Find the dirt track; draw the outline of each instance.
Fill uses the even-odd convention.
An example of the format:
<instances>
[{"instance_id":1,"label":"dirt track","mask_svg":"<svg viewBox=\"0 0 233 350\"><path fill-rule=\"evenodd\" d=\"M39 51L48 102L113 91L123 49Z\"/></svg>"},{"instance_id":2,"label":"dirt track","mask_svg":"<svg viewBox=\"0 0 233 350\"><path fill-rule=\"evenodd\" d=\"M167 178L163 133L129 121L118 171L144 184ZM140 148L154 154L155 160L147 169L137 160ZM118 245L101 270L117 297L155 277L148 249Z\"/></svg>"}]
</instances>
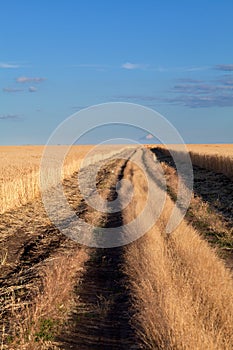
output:
<instances>
[{"instance_id":1,"label":"dirt track","mask_svg":"<svg viewBox=\"0 0 233 350\"><path fill-rule=\"evenodd\" d=\"M68 328L58 336L55 342L59 344L59 348L64 349L76 348L83 349L121 349L128 348L135 343L133 332L129 322L131 312L128 292L124 274L122 270L123 263L123 248L111 249L94 249L86 249L90 257L84 267L81 286L79 279L76 289L78 300L78 306L70 316ZM1 235L2 239L1 245L7 253L7 264L1 268L0 290L2 294L2 318L5 322L7 332L10 313L9 306L11 295L9 291L9 298L4 295L7 288L15 290L16 298L20 297L19 310L22 302L30 303L39 289L43 289L43 284L41 278L46 261L57 256L76 249L83 248L63 235L48 221L46 213L39 200L12 212L2 215ZM112 227L120 225L122 220L121 215L100 215L87 205L78 191L76 180L77 174L74 174L70 179L64 181L64 188L69 202L78 215L90 223L94 223L103 227ZM122 177L126 161L117 160L101 170L98 175L97 186L100 190L101 195L109 200L116 198L115 185ZM12 228L3 224L12 221ZM34 220L36 214L38 219Z\"/></svg>"},{"instance_id":2,"label":"dirt track","mask_svg":"<svg viewBox=\"0 0 233 350\"><path fill-rule=\"evenodd\" d=\"M85 272L82 278L82 283L76 287L76 293L82 306L78 305L71 315L69 321L69 331L58 336L57 340L61 349L76 349L85 350L96 349L101 350L114 349L118 350L122 349L140 349L139 341L136 338L135 332L132 328L130 321L132 314L128 281L123 271L124 265L124 247L106 249L96 248L90 248L90 258L85 265ZM117 195L115 189L116 183L122 178L127 161L118 161L112 166L105 167L99 175L99 184L102 189L101 194L103 197L110 201L114 200ZM88 221L107 228L116 227L122 225L122 213L114 214L104 214L98 219L87 205L86 210L83 207L83 215Z\"/></svg>"}]
</instances>

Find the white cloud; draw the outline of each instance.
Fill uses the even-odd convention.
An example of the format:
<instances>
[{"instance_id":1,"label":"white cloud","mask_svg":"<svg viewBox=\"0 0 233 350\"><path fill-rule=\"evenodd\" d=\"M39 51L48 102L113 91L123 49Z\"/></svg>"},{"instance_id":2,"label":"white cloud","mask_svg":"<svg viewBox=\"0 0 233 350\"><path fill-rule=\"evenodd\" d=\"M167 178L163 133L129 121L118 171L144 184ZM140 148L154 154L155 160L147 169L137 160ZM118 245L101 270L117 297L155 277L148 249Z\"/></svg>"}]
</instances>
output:
<instances>
[{"instance_id":1,"label":"white cloud","mask_svg":"<svg viewBox=\"0 0 233 350\"><path fill-rule=\"evenodd\" d=\"M5 69L11 69L18 68L21 66L14 64L0 62L0 68Z\"/></svg>"},{"instance_id":2,"label":"white cloud","mask_svg":"<svg viewBox=\"0 0 233 350\"><path fill-rule=\"evenodd\" d=\"M166 68L161 66L157 66L157 67L152 65L136 63L128 62L126 62L122 64L121 67L122 68L129 70L144 69L149 69L152 71L162 72L173 71L179 71L188 72L197 71L206 70L210 68L209 66L202 66L184 67L176 67Z\"/></svg>"},{"instance_id":3,"label":"white cloud","mask_svg":"<svg viewBox=\"0 0 233 350\"><path fill-rule=\"evenodd\" d=\"M195 72L208 70L212 67L210 66L182 66L184 67L180 66L182 67L175 67L168 69L169 71L186 72Z\"/></svg>"},{"instance_id":4,"label":"white cloud","mask_svg":"<svg viewBox=\"0 0 233 350\"><path fill-rule=\"evenodd\" d=\"M155 137L151 134L147 134L146 136L146 140L147 138L149 140L154 138Z\"/></svg>"},{"instance_id":5,"label":"white cloud","mask_svg":"<svg viewBox=\"0 0 233 350\"><path fill-rule=\"evenodd\" d=\"M20 83L24 83L33 82L38 83L43 81L47 79L46 78L38 77L28 77L23 76L16 78L16 82Z\"/></svg>"},{"instance_id":6,"label":"white cloud","mask_svg":"<svg viewBox=\"0 0 233 350\"><path fill-rule=\"evenodd\" d=\"M37 88L33 86L30 86L28 89L29 92L36 92L37 90Z\"/></svg>"},{"instance_id":7,"label":"white cloud","mask_svg":"<svg viewBox=\"0 0 233 350\"><path fill-rule=\"evenodd\" d=\"M148 66L144 64L130 63L132 62L125 62L127 63L123 63L121 66L121 68L123 68L128 70L143 69L144 69Z\"/></svg>"}]
</instances>

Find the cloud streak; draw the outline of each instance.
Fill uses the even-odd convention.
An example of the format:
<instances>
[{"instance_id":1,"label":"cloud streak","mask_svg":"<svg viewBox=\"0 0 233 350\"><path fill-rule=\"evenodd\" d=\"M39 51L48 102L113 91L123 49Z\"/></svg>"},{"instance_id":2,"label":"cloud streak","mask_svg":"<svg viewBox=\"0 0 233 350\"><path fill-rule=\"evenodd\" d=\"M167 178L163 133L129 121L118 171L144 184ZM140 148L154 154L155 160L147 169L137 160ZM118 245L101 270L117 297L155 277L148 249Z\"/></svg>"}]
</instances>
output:
<instances>
[{"instance_id":1,"label":"cloud streak","mask_svg":"<svg viewBox=\"0 0 233 350\"><path fill-rule=\"evenodd\" d=\"M0 62L0 68L3 69L15 69L21 67L19 65L13 64L8 63Z\"/></svg>"},{"instance_id":2,"label":"cloud streak","mask_svg":"<svg viewBox=\"0 0 233 350\"><path fill-rule=\"evenodd\" d=\"M10 93L14 93L24 91L23 89L17 88L12 88L6 87L2 89L4 93L5 92Z\"/></svg>"},{"instance_id":3,"label":"cloud streak","mask_svg":"<svg viewBox=\"0 0 233 350\"><path fill-rule=\"evenodd\" d=\"M181 83L188 83L192 84L192 83L194 84L199 83L203 83L204 81L204 80L189 78L180 78L176 80Z\"/></svg>"},{"instance_id":4,"label":"cloud streak","mask_svg":"<svg viewBox=\"0 0 233 350\"><path fill-rule=\"evenodd\" d=\"M112 69L139 70L147 70L155 72L162 72L160 73L167 72L195 72L208 70L214 68L211 66L191 66L169 67L165 67L158 65L130 62L128 61L116 66L114 65L103 64L87 63L69 65L69 67L74 68L85 68L101 70Z\"/></svg>"},{"instance_id":5,"label":"cloud streak","mask_svg":"<svg viewBox=\"0 0 233 350\"><path fill-rule=\"evenodd\" d=\"M175 85L172 90L172 92L188 94L206 94L215 92L219 91L223 92L224 91L233 91L233 86L229 85L225 85L205 84L181 84L179 85Z\"/></svg>"},{"instance_id":6,"label":"cloud streak","mask_svg":"<svg viewBox=\"0 0 233 350\"><path fill-rule=\"evenodd\" d=\"M0 115L0 120L13 120L13 121L21 119L19 118L21 117L15 114L3 114L5 115Z\"/></svg>"},{"instance_id":7,"label":"cloud streak","mask_svg":"<svg viewBox=\"0 0 233 350\"><path fill-rule=\"evenodd\" d=\"M219 64L214 67L216 70L233 72L233 64Z\"/></svg>"},{"instance_id":8,"label":"cloud streak","mask_svg":"<svg viewBox=\"0 0 233 350\"><path fill-rule=\"evenodd\" d=\"M19 83L32 83L30 82L38 83L42 82L46 80L46 78L40 77L28 77L23 76L16 78L16 82Z\"/></svg>"},{"instance_id":9,"label":"cloud streak","mask_svg":"<svg viewBox=\"0 0 233 350\"><path fill-rule=\"evenodd\" d=\"M187 72L189 72L204 71L210 69L210 66L194 66L190 67L178 67L174 70L180 71Z\"/></svg>"},{"instance_id":10,"label":"cloud streak","mask_svg":"<svg viewBox=\"0 0 233 350\"><path fill-rule=\"evenodd\" d=\"M138 102L138 103L143 102L147 104L151 102L155 104L167 104L184 106L190 108L224 107L233 107L233 78L230 74L226 74L221 76L216 79L211 80L206 82L187 78L180 79L178 80L184 83L176 84L167 92L167 96L151 95L131 95L115 96L116 99Z\"/></svg>"},{"instance_id":11,"label":"cloud streak","mask_svg":"<svg viewBox=\"0 0 233 350\"><path fill-rule=\"evenodd\" d=\"M215 82L220 83L222 83L224 85L233 85L233 75L229 74L225 74L219 77L219 78L215 80Z\"/></svg>"},{"instance_id":12,"label":"cloud streak","mask_svg":"<svg viewBox=\"0 0 233 350\"><path fill-rule=\"evenodd\" d=\"M187 107L194 108L217 107L233 107L233 80L231 75L223 75L217 79L211 80L204 83L192 82L184 84L178 84L174 86L171 92L176 94L178 96L166 98L163 100L172 103L179 104ZM229 66L226 68L229 70ZM232 67L233 70L233 64Z\"/></svg>"},{"instance_id":13,"label":"cloud streak","mask_svg":"<svg viewBox=\"0 0 233 350\"><path fill-rule=\"evenodd\" d=\"M144 69L145 69L149 66L148 65L135 63L127 62L125 64L124 62L121 66L121 68L128 70Z\"/></svg>"},{"instance_id":14,"label":"cloud streak","mask_svg":"<svg viewBox=\"0 0 233 350\"><path fill-rule=\"evenodd\" d=\"M148 96L121 96L121 100L135 101L139 103L140 101L143 103L154 102L153 108L157 104L166 104L177 105L192 108L196 108L219 107L233 107L233 96L229 94L220 94L218 95L209 96L191 95L179 95L175 97Z\"/></svg>"},{"instance_id":15,"label":"cloud streak","mask_svg":"<svg viewBox=\"0 0 233 350\"><path fill-rule=\"evenodd\" d=\"M233 96L229 94L218 94L220 95L198 96L179 96L176 98L172 98L164 100L168 102L169 103L181 105L192 108L198 108L219 107L232 107L233 105Z\"/></svg>"}]
</instances>

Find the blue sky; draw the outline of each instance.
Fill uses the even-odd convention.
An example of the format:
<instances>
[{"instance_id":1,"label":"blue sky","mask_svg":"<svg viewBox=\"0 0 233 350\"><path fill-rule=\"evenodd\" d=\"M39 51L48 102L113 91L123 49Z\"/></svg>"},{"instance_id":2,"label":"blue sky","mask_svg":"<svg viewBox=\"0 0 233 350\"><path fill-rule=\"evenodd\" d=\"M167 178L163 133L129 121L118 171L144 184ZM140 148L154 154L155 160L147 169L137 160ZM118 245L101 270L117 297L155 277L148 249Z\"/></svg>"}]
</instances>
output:
<instances>
[{"instance_id":1,"label":"blue sky","mask_svg":"<svg viewBox=\"0 0 233 350\"><path fill-rule=\"evenodd\" d=\"M155 109L173 123L187 143L215 143L220 142L233 143L233 10L232 0L216 1L198 0L194 1L120 0L72 0L48 1L10 0L1 2L0 21L0 144L44 144L55 127L66 118L81 108L101 103L121 101L138 103ZM141 141L146 136L145 132L130 128L123 133ZM85 138L85 142L95 142L101 134L105 138L106 130L99 129L96 138L93 132ZM108 132L110 137L120 137L122 133L121 127Z\"/></svg>"}]
</instances>

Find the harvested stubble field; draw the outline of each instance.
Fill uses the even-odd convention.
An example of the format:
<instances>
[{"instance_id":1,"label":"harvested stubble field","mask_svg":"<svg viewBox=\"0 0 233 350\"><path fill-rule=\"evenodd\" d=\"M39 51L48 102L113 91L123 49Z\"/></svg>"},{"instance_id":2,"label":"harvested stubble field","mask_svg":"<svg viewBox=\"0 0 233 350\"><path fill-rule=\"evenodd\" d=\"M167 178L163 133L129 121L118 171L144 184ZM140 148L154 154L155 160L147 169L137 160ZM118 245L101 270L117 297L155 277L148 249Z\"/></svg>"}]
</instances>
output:
<instances>
[{"instance_id":1,"label":"harvested stubble field","mask_svg":"<svg viewBox=\"0 0 233 350\"><path fill-rule=\"evenodd\" d=\"M115 214L100 213L89 206L81 195L76 181L81 159L90 148L76 149L67 164L73 164L69 171L64 172L63 187L69 203L79 217L97 226L109 228L127 224L139 215L145 206L148 186L147 180L141 169L135 163L140 160L148 170L146 175L153 184L155 193L166 190L160 183L160 174L155 171L155 163L159 162L163 170L167 186L166 202L158 221L148 232L136 241L125 246L105 249L84 247L62 235L48 218L38 192L25 194L25 198L2 207L0 227L1 233L0 320L0 349L67 349L93 350L122 349L229 350L233 348L233 303L232 252L233 244L232 233L233 209L232 204L233 186L231 169L228 165L233 155L233 146L212 146L190 145L191 157L194 164L194 187L192 200L184 220L170 235L166 234L165 228L176 199L178 178L175 165L167 150L158 146L105 150L91 160L101 165L96 181L98 191L109 203L117 197L116 185L122 178L127 179L133 184L134 196L126 208ZM6 161L1 171L1 186L10 179L10 184L18 180L19 168L23 175L21 179L24 184L28 181L28 170L37 172L43 148L28 147L20 161L18 153L23 150L3 149ZM88 179L92 177L91 164L82 170L82 176ZM155 197L150 204L152 215L156 214L158 204ZM1 203L10 203L6 193L15 187L8 187ZM117 159L108 158L109 152L119 152ZM139 230L144 228L145 216L139 224ZM127 193L123 182L122 193ZM31 188L25 186L27 192ZM208 156L212 157L209 163Z\"/></svg>"}]
</instances>

